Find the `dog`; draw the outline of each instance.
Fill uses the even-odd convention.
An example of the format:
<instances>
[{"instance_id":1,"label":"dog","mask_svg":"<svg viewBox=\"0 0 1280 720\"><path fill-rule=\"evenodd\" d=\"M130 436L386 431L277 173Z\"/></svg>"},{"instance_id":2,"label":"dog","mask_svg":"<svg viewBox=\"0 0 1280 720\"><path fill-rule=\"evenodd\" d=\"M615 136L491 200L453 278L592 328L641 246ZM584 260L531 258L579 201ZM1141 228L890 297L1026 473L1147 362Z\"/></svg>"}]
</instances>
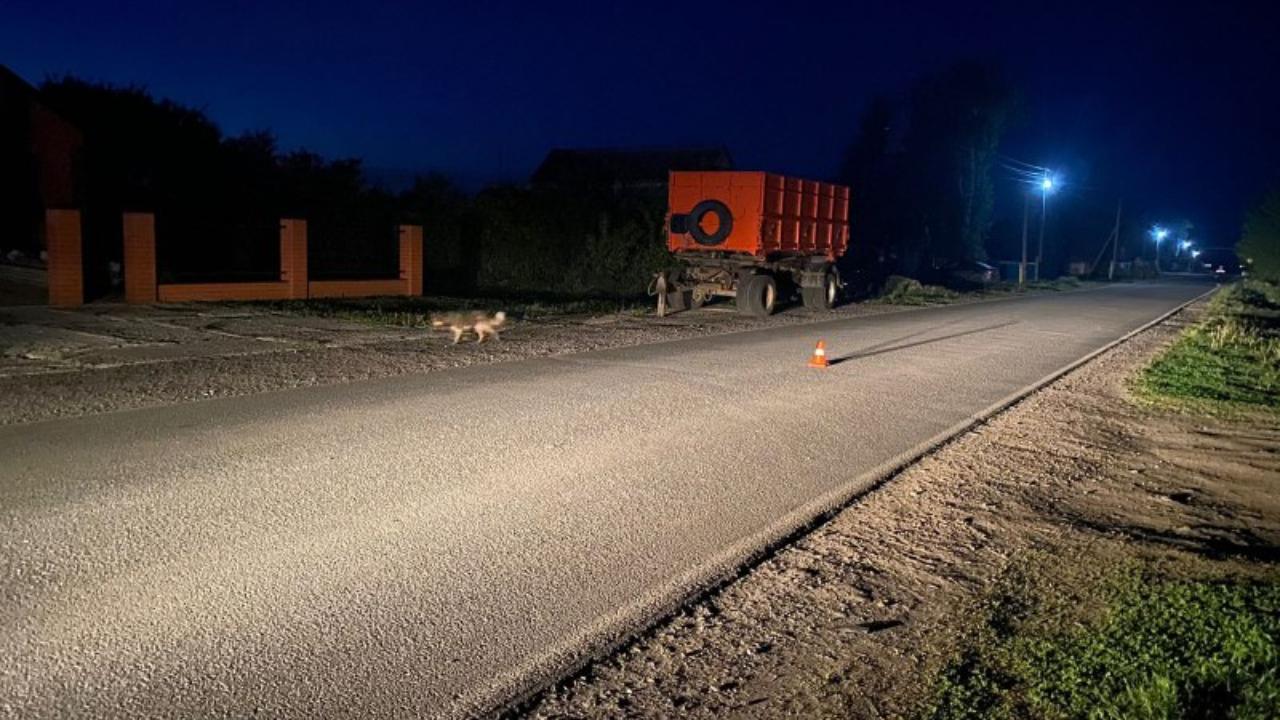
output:
<instances>
[{"instance_id":1,"label":"dog","mask_svg":"<svg viewBox=\"0 0 1280 720\"><path fill-rule=\"evenodd\" d=\"M491 315L481 311L473 312L456 312L433 315L431 319L431 326L435 329L449 329L453 334L453 344L457 344L466 332L473 332L477 337L477 343L483 343L489 335L495 339L500 339L498 329L506 323L506 314L503 310Z\"/></svg>"}]
</instances>

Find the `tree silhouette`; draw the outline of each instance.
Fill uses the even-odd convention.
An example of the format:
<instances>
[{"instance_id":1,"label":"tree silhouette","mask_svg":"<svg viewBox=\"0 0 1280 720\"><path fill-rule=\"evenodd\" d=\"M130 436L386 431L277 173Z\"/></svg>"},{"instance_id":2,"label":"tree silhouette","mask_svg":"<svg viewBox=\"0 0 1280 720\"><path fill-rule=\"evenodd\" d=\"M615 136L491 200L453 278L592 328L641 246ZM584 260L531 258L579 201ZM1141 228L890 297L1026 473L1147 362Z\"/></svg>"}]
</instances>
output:
<instances>
[{"instance_id":1,"label":"tree silhouette","mask_svg":"<svg viewBox=\"0 0 1280 720\"><path fill-rule=\"evenodd\" d=\"M1280 188L1270 192L1247 214L1242 236L1237 246L1237 254L1250 273L1258 277L1280 283Z\"/></svg>"},{"instance_id":2,"label":"tree silhouette","mask_svg":"<svg viewBox=\"0 0 1280 720\"><path fill-rule=\"evenodd\" d=\"M926 276L955 262L986 258L985 242L992 222L994 191L991 175L1001 139L1017 108L1015 94L996 64L968 59L919 78L903 98L876 97L864 112L856 138L846 156L841 178L853 187L854 254L869 253L879 265L881 273L892 271Z\"/></svg>"}]
</instances>

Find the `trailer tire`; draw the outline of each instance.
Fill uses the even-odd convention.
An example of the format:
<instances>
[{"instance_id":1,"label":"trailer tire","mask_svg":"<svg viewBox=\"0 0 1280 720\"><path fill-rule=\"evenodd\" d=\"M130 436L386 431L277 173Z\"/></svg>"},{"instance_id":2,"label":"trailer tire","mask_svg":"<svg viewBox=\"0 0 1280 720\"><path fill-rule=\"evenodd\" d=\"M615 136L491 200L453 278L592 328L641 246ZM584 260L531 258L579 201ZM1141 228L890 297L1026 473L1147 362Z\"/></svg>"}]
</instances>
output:
<instances>
[{"instance_id":1,"label":"trailer tire","mask_svg":"<svg viewBox=\"0 0 1280 720\"><path fill-rule=\"evenodd\" d=\"M839 287L838 278L833 270L827 269L822 278L822 285L817 287L802 287L801 293L804 306L810 309L829 310L834 306L837 299Z\"/></svg>"},{"instance_id":2,"label":"trailer tire","mask_svg":"<svg viewBox=\"0 0 1280 720\"><path fill-rule=\"evenodd\" d=\"M776 308L778 294L776 281L772 276L765 274L745 276L740 282L737 291L737 307L741 313L755 317L766 317L772 314Z\"/></svg>"},{"instance_id":3,"label":"trailer tire","mask_svg":"<svg viewBox=\"0 0 1280 720\"><path fill-rule=\"evenodd\" d=\"M708 246L716 246L722 244L727 239L733 228L733 216L728 206L719 200L709 199L697 203L692 209L687 217L686 224L686 230L699 245ZM716 214L718 223L716 230L712 233L705 232L700 225L706 215L712 213Z\"/></svg>"}]
</instances>

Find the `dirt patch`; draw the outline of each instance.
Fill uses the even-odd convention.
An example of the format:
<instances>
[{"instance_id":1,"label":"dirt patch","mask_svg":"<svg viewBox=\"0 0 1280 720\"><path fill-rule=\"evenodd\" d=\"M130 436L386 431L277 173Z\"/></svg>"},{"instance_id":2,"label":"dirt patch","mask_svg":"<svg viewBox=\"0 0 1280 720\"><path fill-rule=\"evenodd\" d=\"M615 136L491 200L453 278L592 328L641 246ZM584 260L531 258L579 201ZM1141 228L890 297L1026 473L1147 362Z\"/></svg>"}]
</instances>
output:
<instances>
[{"instance_id":1,"label":"dirt patch","mask_svg":"<svg viewBox=\"0 0 1280 720\"><path fill-rule=\"evenodd\" d=\"M242 305L191 304L148 307L88 306L75 312L44 307L0 308L0 392L7 400L0 408L0 425L185 401L434 371L471 365L559 355L760 328L900 311L904 308L882 305L851 304L826 313L791 307L770 318L757 319L740 316L726 303L661 318L630 313L552 316L529 320L515 319L498 342L451 344L448 333L332 318L303 316Z\"/></svg>"},{"instance_id":2,"label":"dirt patch","mask_svg":"<svg viewBox=\"0 0 1280 720\"><path fill-rule=\"evenodd\" d=\"M541 314L532 318L514 317L498 343L451 345L447 334L433 333L427 329L291 312L257 303L196 303L149 306L91 304L72 311L44 306L0 307L0 392L8 401L0 406L0 425L221 397L435 371L472 365L568 354L677 339L909 310L889 303L850 303L828 311L813 311L794 304L767 318L749 318L735 312L731 300L657 319L651 313ZM1010 296L1006 291L957 296L952 302L975 302ZM419 298L424 306L447 307L459 299ZM1040 288L1028 292L1038 294L1057 290Z\"/></svg>"},{"instance_id":3,"label":"dirt patch","mask_svg":"<svg viewBox=\"0 0 1280 720\"><path fill-rule=\"evenodd\" d=\"M533 717L777 717L903 717L917 713L935 671L949 659L980 609L977 604L1011 569L1029 567L1048 576L1042 582L1090 582L1125 562L1165 563L1186 569L1201 564L1247 574L1280 561L1280 428L1273 417L1210 419L1174 413L1133 400L1127 380L1202 312L1201 304L1132 339L921 460L820 527L718 592L657 627L629 647L537 700L525 713Z\"/></svg>"}]
</instances>

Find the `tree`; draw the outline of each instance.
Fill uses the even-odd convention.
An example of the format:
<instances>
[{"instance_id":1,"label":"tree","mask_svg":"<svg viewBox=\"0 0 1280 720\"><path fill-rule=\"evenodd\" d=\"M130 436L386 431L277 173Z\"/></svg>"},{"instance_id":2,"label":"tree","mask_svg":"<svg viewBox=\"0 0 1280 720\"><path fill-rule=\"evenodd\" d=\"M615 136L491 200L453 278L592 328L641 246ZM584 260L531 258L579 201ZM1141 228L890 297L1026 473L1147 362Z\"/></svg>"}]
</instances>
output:
<instances>
[{"instance_id":1,"label":"tree","mask_svg":"<svg viewBox=\"0 0 1280 720\"><path fill-rule=\"evenodd\" d=\"M40 91L48 103L85 133L83 192L87 283L91 295L101 293L100 269L122 257L121 211L143 211L156 213L158 264L162 281L218 279L261 280L279 276L279 218L307 218L312 276L397 276L399 259L395 230L399 211L397 198L368 186L359 159L329 160L304 150L281 154L273 134L263 131L227 138L202 111L151 96L144 88L103 85L68 77L44 83Z\"/></svg>"},{"instance_id":2,"label":"tree","mask_svg":"<svg viewBox=\"0 0 1280 720\"><path fill-rule=\"evenodd\" d=\"M157 251L161 260L193 267L197 262L185 262L185 250L205 244L190 235L188 228L208 228L196 218L225 216L216 189L221 183L215 171L222 136L217 126L199 111L165 100L156 100L143 88L91 83L68 76L43 83L39 92L49 105L83 132L84 144L78 190L83 208L85 291L91 298L111 291L108 263L122 259L121 211L156 211L159 235ZM182 237L181 244L161 242L160 238Z\"/></svg>"},{"instance_id":3,"label":"tree","mask_svg":"<svg viewBox=\"0 0 1280 720\"><path fill-rule=\"evenodd\" d=\"M861 117L857 136L845 156L839 180L851 188L850 212L854 241L842 262L842 275L857 285L855 292L863 292L884 279L891 267L895 241L903 235L901 221L904 214L898 204L902 198L898 186L895 138L901 134L899 123L900 107L890 96L881 95L872 99Z\"/></svg>"},{"instance_id":4,"label":"tree","mask_svg":"<svg viewBox=\"0 0 1280 720\"><path fill-rule=\"evenodd\" d=\"M984 258L994 207L994 190L991 175L1001 139L1016 110L1015 94L996 64L973 60L959 62L917 80L903 99L877 96L864 112L856 138L846 155L840 178L852 186L854 262L882 274L891 271L919 274L958 261Z\"/></svg>"},{"instance_id":5,"label":"tree","mask_svg":"<svg viewBox=\"0 0 1280 720\"><path fill-rule=\"evenodd\" d=\"M1274 189L1247 214L1241 239L1237 245L1237 254L1252 275L1275 282L1280 281L1280 189Z\"/></svg>"},{"instance_id":6,"label":"tree","mask_svg":"<svg viewBox=\"0 0 1280 720\"><path fill-rule=\"evenodd\" d=\"M912 90L909 101L909 129L904 141L906 160L912 172L913 189L921 200L920 231L925 253L934 261L985 259L984 241L991 224L994 196L991 172L1002 136L1008 124L1014 105L1014 95L998 66L983 61L962 61L921 79Z\"/></svg>"},{"instance_id":7,"label":"tree","mask_svg":"<svg viewBox=\"0 0 1280 720\"><path fill-rule=\"evenodd\" d=\"M424 241L432 250L424 256L424 281L427 287L435 288L442 292L466 292L474 287L479 266L478 244L467 240L475 235L475 216L470 199L446 176L436 173L416 177L412 187L401 195L400 202L405 221L423 226Z\"/></svg>"}]
</instances>

